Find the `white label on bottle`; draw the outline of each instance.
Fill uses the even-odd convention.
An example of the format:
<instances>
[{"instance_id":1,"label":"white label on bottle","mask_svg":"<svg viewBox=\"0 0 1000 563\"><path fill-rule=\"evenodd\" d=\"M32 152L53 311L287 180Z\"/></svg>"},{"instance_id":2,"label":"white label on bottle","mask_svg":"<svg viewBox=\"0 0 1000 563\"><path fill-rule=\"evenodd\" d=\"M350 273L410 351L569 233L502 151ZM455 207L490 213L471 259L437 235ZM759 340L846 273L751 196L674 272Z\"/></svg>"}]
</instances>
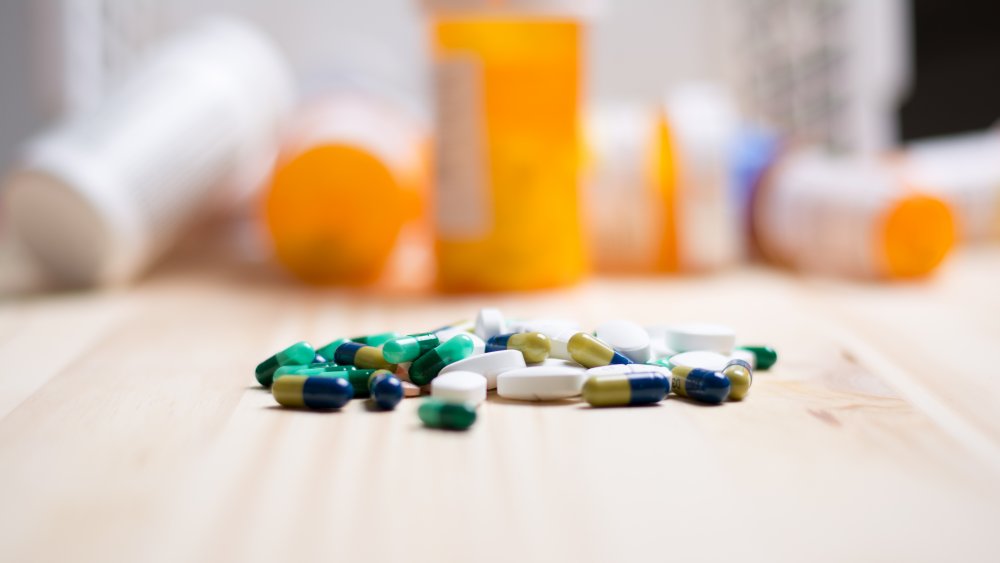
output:
<instances>
[{"instance_id":1,"label":"white label on bottle","mask_svg":"<svg viewBox=\"0 0 1000 563\"><path fill-rule=\"evenodd\" d=\"M455 240L482 238L492 231L492 219L488 173L489 169L485 121L483 80L481 63L472 55L458 56L452 55L436 64L436 117L438 125L436 155L436 182L435 205L437 233L440 238Z\"/></svg>"}]
</instances>

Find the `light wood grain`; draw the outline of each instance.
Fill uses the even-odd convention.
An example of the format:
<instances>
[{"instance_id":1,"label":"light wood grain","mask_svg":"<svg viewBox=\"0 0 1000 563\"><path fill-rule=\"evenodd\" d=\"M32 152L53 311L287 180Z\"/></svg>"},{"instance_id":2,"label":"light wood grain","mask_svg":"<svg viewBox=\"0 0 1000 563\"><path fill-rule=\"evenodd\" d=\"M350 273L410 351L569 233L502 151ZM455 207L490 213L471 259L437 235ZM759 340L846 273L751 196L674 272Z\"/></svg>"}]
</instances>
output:
<instances>
[{"instance_id":1,"label":"light wood grain","mask_svg":"<svg viewBox=\"0 0 1000 563\"><path fill-rule=\"evenodd\" d=\"M845 561L996 561L994 537L1000 523L1000 380L993 367L1000 342L1000 248L963 252L935 279L919 284L868 286L750 268L708 278L603 279L570 290L526 295L430 297L412 293L302 289L261 268L179 258L130 290L6 299L0 311L0 561L621 561L648 560ZM490 398L480 409L480 421L466 434L422 429L410 399L393 413L369 412L359 400L338 414L284 411L253 381L252 368L263 355L298 337L317 341L389 329L414 332L468 316L489 303L513 315L570 317L589 325L616 316L645 323L711 319L732 324L745 342L771 343L783 354L777 370L758 373L748 400L711 408L673 398L656 407L595 410L573 401L535 405Z\"/></svg>"}]
</instances>

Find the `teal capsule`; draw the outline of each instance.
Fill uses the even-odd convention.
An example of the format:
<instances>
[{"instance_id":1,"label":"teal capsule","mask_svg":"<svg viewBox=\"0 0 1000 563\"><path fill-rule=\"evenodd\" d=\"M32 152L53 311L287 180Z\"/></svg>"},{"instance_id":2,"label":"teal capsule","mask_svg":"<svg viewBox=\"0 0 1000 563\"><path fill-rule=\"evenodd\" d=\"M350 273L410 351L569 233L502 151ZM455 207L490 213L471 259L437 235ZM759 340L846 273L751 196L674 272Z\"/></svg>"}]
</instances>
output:
<instances>
[{"instance_id":1,"label":"teal capsule","mask_svg":"<svg viewBox=\"0 0 1000 563\"><path fill-rule=\"evenodd\" d=\"M406 362L410 362L440 345L441 341L436 333L430 332L399 337L384 343L382 349L385 360L391 363L396 364Z\"/></svg>"},{"instance_id":2,"label":"teal capsule","mask_svg":"<svg viewBox=\"0 0 1000 563\"><path fill-rule=\"evenodd\" d=\"M346 379L350 383L354 390L354 398L365 398L369 396L369 378L377 371L384 371L386 370L364 369L355 369L357 370L345 371L327 372L319 375L329 377L338 377Z\"/></svg>"},{"instance_id":3,"label":"teal capsule","mask_svg":"<svg viewBox=\"0 0 1000 563\"><path fill-rule=\"evenodd\" d=\"M377 347L389 341L401 336L398 332L384 332L375 334L356 337L351 339L353 341L370 346Z\"/></svg>"},{"instance_id":4,"label":"teal capsule","mask_svg":"<svg viewBox=\"0 0 1000 563\"><path fill-rule=\"evenodd\" d=\"M768 370L775 364L778 358L776 350L770 347L764 346L740 346L737 348L751 352L755 357L755 363L758 370Z\"/></svg>"},{"instance_id":5,"label":"teal capsule","mask_svg":"<svg viewBox=\"0 0 1000 563\"><path fill-rule=\"evenodd\" d=\"M316 357L316 352L309 343L303 341L294 344L268 358L262 362L256 367L255 374L257 380L262 386L270 387L273 381L273 376L276 370L280 367L288 365L305 365L310 363Z\"/></svg>"},{"instance_id":6,"label":"teal capsule","mask_svg":"<svg viewBox=\"0 0 1000 563\"><path fill-rule=\"evenodd\" d=\"M404 393L403 387L401 381L390 372L386 370L376 370L369 376L368 385L368 391L374 403L379 409L386 410L392 410L403 399Z\"/></svg>"},{"instance_id":7,"label":"teal capsule","mask_svg":"<svg viewBox=\"0 0 1000 563\"><path fill-rule=\"evenodd\" d=\"M272 380L276 380L282 377L290 375L300 375L307 376L329 374L356 370L355 366L340 366L329 363L311 364L304 366L297 365L283 366L277 369L274 374Z\"/></svg>"},{"instance_id":8,"label":"teal capsule","mask_svg":"<svg viewBox=\"0 0 1000 563\"><path fill-rule=\"evenodd\" d=\"M434 428L464 430L468 428L475 422L477 417L475 408L468 403L450 402L434 398L427 398L418 409L418 416L425 425Z\"/></svg>"},{"instance_id":9,"label":"teal capsule","mask_svg":"<svg viewBox=\"0 0 1000 563\"><path fill-rule=\"evenodd\" d=\"M465 334L459 334L413 361L408 370L410 381L416 385L425 385L431 382L445 366L470 356L474 349L474 342L470 336Z\"/></svg>"},{"instance_id":10,"label":"teal capsule","mask_svg":"<svg viewBox=\"0 0 1000 563\"><path fill-rule=\"evenodd\" d=\"M339 338L321 347L316 349L317 354L329 361L333 361L336 350L343 343L350 341L350 339L344 338Z\"/></svg>"}]
</instances>

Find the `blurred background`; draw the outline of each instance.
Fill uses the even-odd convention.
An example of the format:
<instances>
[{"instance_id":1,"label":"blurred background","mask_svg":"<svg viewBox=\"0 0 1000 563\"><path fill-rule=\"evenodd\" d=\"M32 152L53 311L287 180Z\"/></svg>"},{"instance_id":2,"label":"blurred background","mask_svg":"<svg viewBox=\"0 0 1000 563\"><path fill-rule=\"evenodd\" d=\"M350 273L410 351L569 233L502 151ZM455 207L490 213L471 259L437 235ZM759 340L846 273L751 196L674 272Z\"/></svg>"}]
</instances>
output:
<instances>
[{"instance_id":1,"label":"blurred background","mask_svg":"<svg viewBox=\"0 0 1000 563\"><path fill-rule=\"evenodd\" d=\"M365 2L267 1L42 0L0 4L0 169L4 171L0 232L8 277L32 270L46 283L89 287L135 281L192 232L291 280L314 284L393 285L403 271L408 285L454 291L509 291L571 285L592 274L702 274L762 261L784 268L875 282L924 277L940 268L957 245L995 241L1000 231L1000 138L993 128L1000 106L1000 39L989 25L1000 10L989 2L942 3L925 0L624 0L571 2L564 0L370 0Z\"/></svg>"}]
</instances>

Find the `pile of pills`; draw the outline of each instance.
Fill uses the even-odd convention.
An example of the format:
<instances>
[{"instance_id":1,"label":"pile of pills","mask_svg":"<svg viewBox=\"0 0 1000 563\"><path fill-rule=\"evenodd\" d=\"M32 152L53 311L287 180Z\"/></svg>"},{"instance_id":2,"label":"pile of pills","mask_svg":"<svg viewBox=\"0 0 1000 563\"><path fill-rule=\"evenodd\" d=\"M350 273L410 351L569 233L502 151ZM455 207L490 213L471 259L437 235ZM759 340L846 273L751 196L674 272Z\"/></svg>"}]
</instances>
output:
<instances>
[{"instance_id":1,"label":"pile of pills","mask_svg":"<svg viewBox=\"0 0 1000 563\"><path fill-rule=\"evenodd\" d=\"M466 429L476 421L476 408L493 388L501 398L524 401L562 400L580 396L593 407L657 404L671 393L700 402L714 404L745 399L753 382L753 370L768 370L778 359L774 349L764 346L737 346L734 332L725 326L710 324L661 325L645 327L626 320L607 321L588 333L572 321L544 319L508 321L498 309L480 309L476 320L443 327L429 332L406 335L390 332L334 341L317 349L305 341L291 345L258 364L255 377L262 386L270 387L275 400L285 407L325 410L341 408L353 398L369 398L378 409L392 410L405 398L430 393L417 410L422 423L433 428Z\"/></svg>"}]
</instances>

